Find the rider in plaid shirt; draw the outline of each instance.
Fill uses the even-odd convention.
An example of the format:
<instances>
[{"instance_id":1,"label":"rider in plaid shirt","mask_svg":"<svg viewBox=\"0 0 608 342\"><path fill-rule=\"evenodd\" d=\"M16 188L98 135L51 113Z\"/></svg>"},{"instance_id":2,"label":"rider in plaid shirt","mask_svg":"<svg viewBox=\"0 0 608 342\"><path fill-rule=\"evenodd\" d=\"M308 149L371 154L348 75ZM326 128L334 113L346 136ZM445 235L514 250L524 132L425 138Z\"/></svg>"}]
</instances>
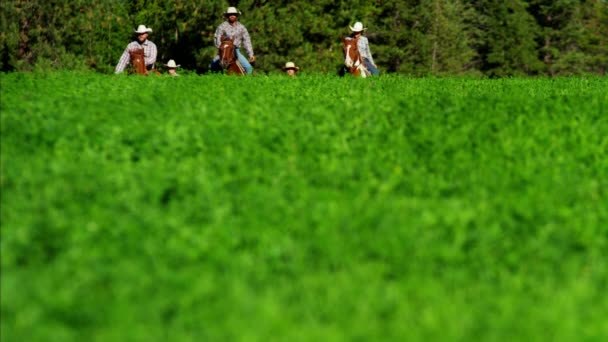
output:
<instances>
[{"instance_id":1,"label":"rider in plaid shirt","mask_svg":"<svg viewBox=\"0 0 608 342\"><path fill-rule=\"evenodd\" d=\"M234 40L237 56L239 61L248 74L251 74L253 70L251 63L255 62L255 59L250 36L245 26L237 21L240 14L235 7L229 7L223 15L228 19L221 24L220 24L216 30L214 37L216 49L220 47L221 41L224 36ZM220 57L219 55L214 57L213 62L208 66L212 70L221 70L219 63ZM244 48L250 58L247 60L241 52L241 48Z\"/></svg>"},{"instance_id":2,"label":"rider in plaid shirt","mask_svg":"<svg viewBox=\"0 0 608 342\"><path fill-rule=\"evenodd\" d=\"M134 31L137 35L137 40L132 42L128 44L123 53L116 67L115 72L116 74L121 73L130 62L130 58L129 51L144 48L144 58L147 70L151 70L154 69L154 63L156 62L157 54L157 48L155 44L147 39L150 32L152 32L152 29L148 28L144 25L139 25L138 29Z\"/></svg>"}]
</instances>

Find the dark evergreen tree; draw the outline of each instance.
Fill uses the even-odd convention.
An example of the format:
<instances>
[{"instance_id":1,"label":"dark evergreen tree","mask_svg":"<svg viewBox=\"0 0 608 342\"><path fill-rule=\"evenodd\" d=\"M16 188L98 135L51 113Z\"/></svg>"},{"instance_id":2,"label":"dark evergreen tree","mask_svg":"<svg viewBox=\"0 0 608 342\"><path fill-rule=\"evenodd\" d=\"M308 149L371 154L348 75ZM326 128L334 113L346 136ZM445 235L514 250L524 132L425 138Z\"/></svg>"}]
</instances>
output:
<instances>
[{"instance_id":1,"label":"dark evergreen tree","mask_svg":"<svg viewBox=\"0 0 608 342\"><path fill-rule=\"evenodd\" d=\"M419 62L418 57L417 42L422 39L419 33L420 21L416 19L418 2L410 0L396 2L392 1L379 1L378 5L380 12L376 20L378 29L376 42L379 45L376 47L378 64L383 65L388 72L400 72L413 74L416 70L416 66Z\"/></svg>"},{"instance_id":2,"label":"dark evergreen tree","mask_svg":"<svg viewBox=\"0 0 608 342\"><path fill-rule=\"evenodd\" d=\"M587 72L605 75L608 73L608 1L604 0L591 0L582 2L581 8L584 32L580 46L584 53L585 63L585 71Z\"/></svg>"},{"instance_id":3,"label":"dark evergreen tree","mask_svg":"<svg viewBox=\"0 0 608 342\"><path fill-rule=\"evenodd\" d=\"M420 30L417 35L422 38L415 43L419 46L418 50L422 53L417 64L417 69L423 73L427 72L434 75L462 74L471 69L476 52L472 47L475 37L471 19L474 14L473 10L459 0L422 0L418 7L418 19L422 24L418 26Z\"/></svg>"},{"instance_id":4,"label":"dark evergreen tree","mask_svg":"<svg viewBox=\"0 0 608 342\"><path fill-rule=\"evenodd\" d=\"M583 24L581 6L581 0L559 0L555 1L541 0L531 0L530 13L535 16L537 22L541 28L541 33L539 37L540 50L542 60L545 65L546 72L551 75L581 73L584 69L585 61L584 54L581 49L581 43L585 34Z\"/></svg>"},{"instance_id":5,"label":"dark evergreen tree","mask_svg":"<svg viewBox=\"0 0 608 342\"><path fill-rule=\"evenodd\" d=\"M479 28L484 31L484 44L479 47L484 56L484 64L481 70L490 75L500 76L515 75L533 75L542 72L543 65L538 58L537 40L540 30L534 18L527 11L528 4L524 1L520 0L505 1L499 0L482 0L480 1L472 1L480 17L478 21Z\"/></svg>"}]
</instances>

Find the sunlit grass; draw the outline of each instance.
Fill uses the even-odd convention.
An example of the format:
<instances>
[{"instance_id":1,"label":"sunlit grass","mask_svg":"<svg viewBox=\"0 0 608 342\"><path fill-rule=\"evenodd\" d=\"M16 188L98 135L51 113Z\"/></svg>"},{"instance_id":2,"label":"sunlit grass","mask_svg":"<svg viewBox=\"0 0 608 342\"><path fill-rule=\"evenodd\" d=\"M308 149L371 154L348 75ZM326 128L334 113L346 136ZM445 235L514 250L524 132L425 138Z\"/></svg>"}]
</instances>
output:
<instances>
[{"instance_id":1,"label":"sunlit grass","mask_svg":"<svg viewBox=\"0 0 608 342\"><path fill-rule=\"evenodd\" d=\"M605 292L608 264L608 81L604 78L468 80L464 79L417 79L389 76L365 80L308 75L293 79L278 76L243 78L217 76L139 77L53 73L1 75L2 340L38 341L125 340L456 340L601 340L608 337L608 301Z\"/></svg>"}]
</instances>

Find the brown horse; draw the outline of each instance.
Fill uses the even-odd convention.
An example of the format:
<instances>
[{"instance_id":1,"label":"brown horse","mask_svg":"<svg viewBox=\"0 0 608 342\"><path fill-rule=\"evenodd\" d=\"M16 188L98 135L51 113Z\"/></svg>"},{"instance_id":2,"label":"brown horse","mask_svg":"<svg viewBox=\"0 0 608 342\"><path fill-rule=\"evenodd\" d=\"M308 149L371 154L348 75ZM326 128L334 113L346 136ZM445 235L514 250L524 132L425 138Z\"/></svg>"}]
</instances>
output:
<instances>
[{"instance_id":1,"label":"brown horse","mask_svg":"<svg viewBox=\"0 0 608 342\"><path fill-rule=\"evenodd\" d=\"M348 70L352 75L364 78L371 75L364 64L358 49L357 45L358 39L347 37L342 37L343 50L344 54L344 64Z\"/></svg>"},{"instance_id":2,"label":"brown horse","mask_svg":"<svg viewBox=\"0 0 608 342\"><path fill-rule=\"evenodd\" d=\"M131 58L132 70L131 72L135 74L148 76L146 75L152 74L159 75L160 73L155 69L148 71L145 64L144 53L144 49L133 49L129 50L130 58Z\"/></svg>"},{"instance_id":3,"label":"brown horse","mask_svg":"<svg viewBox=\"0 0 608 342\"><path fill-rule=\"evenodd\" d=\"M236 53L236 48L233 39L230 39L224 36L222 39L219 49L220 63L221 67L226 70L226 74L231 75L231 74L240 76L247 74L244 68L238 60Z\"/></svg>"},{"instance_id":4,"label":"brown horse","mask_svg":"<svg viewBox=\"0 0 608 342\"><path fill-rule=\"evenodd\" d=\"M133 49L129 51L132 67L132 73L138 74L141 75L148 75L148 74L145 63L144 54L144 49Z\"/></svg>"}]
</instances>

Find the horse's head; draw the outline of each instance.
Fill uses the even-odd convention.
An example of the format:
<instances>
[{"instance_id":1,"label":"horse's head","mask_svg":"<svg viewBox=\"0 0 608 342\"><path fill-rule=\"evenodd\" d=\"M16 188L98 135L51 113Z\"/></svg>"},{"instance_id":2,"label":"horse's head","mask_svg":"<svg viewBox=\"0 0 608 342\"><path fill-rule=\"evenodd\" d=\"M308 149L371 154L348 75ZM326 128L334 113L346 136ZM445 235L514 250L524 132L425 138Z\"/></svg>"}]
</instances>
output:
<instances>
[{"instance_id":1,"label":"horse's head","mask_svg":"<svg viewBox=\"0 0 608 342\"><path fill-rule=\"evenodd\" d=\"M138 74L142 74L146 75L147 73L144 57L144 50L142 49L132 49L134 50L129 50L130 58L135 71Z\"/></svg>"},{"instance_id":2,"label":"horse's head","mask_svg":"<svg viewBox=\"0 0 608 342\"><path fill-rule=\"evenodd\" d=\"M219 49L220 60L220 64L225 68L236 61L236 57L235 48L233 40L223 35Z\"/></svg>"},{"instance_id":3,"label":"horse's head","mask_svg":"<svg viewBox=\"0 0 608 342\"><path fill-rule=\"evenodd\" d=\"M357 45L357 39L349 37L343 37L342 39L344 55L344 63L346 67L350 68L354 67L358 63L360 63L360 56L359 51Z\"/></svg>"},{"instance_id":4,"label":"horse's head","mask_svg":"<svg viewBox=\"0 0 608 342\"><path fill-rule=\"evenodd\" d=\"M344 64L348 69L350 73L357 76L361 75L362 77L366 77L366 70L364 65L357 45L359 39L350 37L342 37L342 41L344 56Z\"/></svg>"}]
</instances>

